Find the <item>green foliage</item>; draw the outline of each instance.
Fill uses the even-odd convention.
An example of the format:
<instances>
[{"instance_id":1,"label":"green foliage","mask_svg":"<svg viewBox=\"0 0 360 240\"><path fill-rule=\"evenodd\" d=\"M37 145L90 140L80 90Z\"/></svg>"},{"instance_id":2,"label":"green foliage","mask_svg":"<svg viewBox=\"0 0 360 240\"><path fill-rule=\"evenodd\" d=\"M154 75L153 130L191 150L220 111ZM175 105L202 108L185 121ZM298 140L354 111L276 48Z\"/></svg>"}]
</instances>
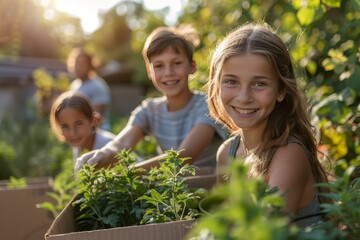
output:
<instances>
[{"instance_id":1,"label":"green foliage","mask_svg":"<svg viewBox=\"0 0 360 240\"><path fill-rule=\"evenodd\" d=\"M70 81L69 77L66 73L62 72L58 73L56 77L52 76L45 68L38 68L34 70L32 75L34 79L34 83L36 88L37 111L41 117L46 117L46 118L50 115L51 109L52 104L59 95L65 91L69 90L70 85Z\"/></svg>"},{"instance_id":2,"label":"green foliage","mask_svg":"<svg viewBox=\"0 0 360 240\"><path fill-rule=\"evenodd\" d=\"M352 180L352 173L355 169L354 167L350 167L343 175L342 177L331 183L325 184L318 184L322 186L329 188L331 193L325 195L333 200L336 204L323 204L322 206L333 224L343 231L344 237L343 239L360 239L360 210L358 207L360 203L360 178L356 178Z\"/></svg>"},{"instance_id":3,"label":"green foliage","mask_svg":"<svg viewBox=\"0 0 360 240\"><path fill-rule=\"evenodd\" d=\"M75 193L76 186L77 184L74 177L74 168L73 159L69 158L62 162L62 170L54 179L52 186L52 190L46 194L54 200L52 201L48 201L41 203L37 204L37 207L47 210L52 213L54 218L58 216L60 212L64 209Z\"/></svg>"},{"instance_id":4,"label":"green foliage","mask_svg":"<svg viewBox=\"0 0 360 240\"><path fill-rule=\"evenodd\" d=\"M138 143L135 148L134 151L140 158L147 159L154 157L158 154L157 147L157 141L155 137L151 135L152 136L147 136Z\"/></svg>"},{"instance_id":5,"label":"green foliage","mask_svg":"<svg viewBox=\"0 0 360 240\"><path fill-rule=\"evenodd\" d=\"M0 149L0 160L3 164L2 167L2 171L8 170L1 175L6 179L11 176L18 178L23 177L32 177L53 176L61 171L61 162L65 159L72 156L72 153L69 147L65 144L61 144L51 133L47 119L36 119L36 121L24 122L16 122L4 119L0 122L1 126L0 131L0 143L2 147Z\"/></svg>"},{"instance_id":6,"label":"green foliage","mask_svg":"<svg viewBox=\"0 0 360 240\"><path fill-rule=\"evenodd\" d=\"M107 23L103 25L96 31L92 35L91 41L87 44L89 51L95 54L101 61L110 60L116 60L120 62L126 62L127 58L132 55L131 48L131 30L127 24L127 20L126 15L118 14L116 8L111 8L106 14L102 15L103 21ZM119 4L125 4L124 2Z\"/></svg>"},{"instance_id":7,"label":"green foliage","mask_svg":"<svg viewBox=\"0 0 360 240\"><path fill-rule=\"evenodd\" d=\"M9 180L11 181L8 183L7 188L23 188L27 187L27 183L26 178L16 178L12 176L11 176Z\"/></svg>"},{"instance_id":8,"label":"green foliage","mask_svg":"<svg viewBox=\"0 0 360 240\"><path fill-rule=\"evenodd\" d=\"M360 203L360 179L358 178L352 181L350 176L352 175L350 170L340 178L333 182L319 185L328 188L331 193L323 194L333 200L334 204L322 204L323 211L325 212L328 220L320 221L308 227L301 229L290 222L290 218L278 211L284 202L276 189L269 189L262 179L248 179L247 174L248 168L239 161L235 161L231 169L232 173L231 180L227 183L218 186L211 191L209 197L204 199L200 204L201 207L205 201L209 200L215 203L207 210L208 214L201 218L193 230L191 230L186 239L196 240L207 239L224 239L233 240L245 239L258 240L275 239L280 240L284 239L305 240L311 239L326 240L360 239L360 227L359 223L360 215L360 211L358 207Z\"/></svg>"},{"instance_id":9,"label":"green foliage","mask_svg":"<svg viewBox=\"0 0 360 240\"><path fill-rule=\"evenodd\" d=\"M209 197L204 199L200 204L201 207L208 198L215 203L207 210L208 214L202 217L187 238L194 240L209 239L277 239L292 239L288 237L297 233L297 229L292 227L288 227L289 219L277 210L284 204L283 200L275 189L269 189L262 179L249 180L246 173L248 168L239 161L234 161L231 173L231 180L227 183L218 186L211 191Z\"/></svg>"},{"instance_id":10,"label":"green foliage","mask_svg":"<svg viewBox=\"0 0 360 240\"><path fill-rule=\"evenodd\" d=\"M138 143L135 147L134 151L136 155L140 158L144 159L148 159L157 155L158 155L157 148L157 142L155 137L151 135L147 136ZM112 119L112 132L117 134L121 132L124 127L126 126L128 119L127 117L118 117Z\"/></svg>"},{"instance_id":11,"label":"green foliage","mask_svg":"<svg viewBox=\"0 0 360 240\"><path fill-rule=\"evenodd\" d=\"M199 215L197 207L192 209L186 202L187 199L200 199L194 192L189 190L184 182L183 177L188 174L194 174L195 170L193 166L186 165L182 166L184 159L178 158L178 153L172 150L167 151L168 156L160 162L159 168L154 168L149 172L145 172L144 168L134 168L136 161L135 155L127 151L123 150L118 154L119 160L118 164L111 169L102 169L95 171L93 166L87 165L78 173L78 198L73 204L75 210L76 222L80 230L90 230L142 224L164 222L188 219L193 219Z\"/></svg>"},{"instance_id":12,"label":"green foliage","mask_svg":"<svg viewBox=\"0 0 360 240\"><path fill-rule=\"evenodd\" d=\"M64 143L60 143L51 133L49 124L46 119L36 119L36 121L26 123L22 123L6 120L1 120L0 137L0 162L1 166L0 171L0 179L10 179L10 183L9 187L26 187L26 178L33 178L55 176L52 191L48 193L56 202L45 202L38 205L38 207L48 210L56 217L69 201L74 192L74 185L77 183L74 181L72 152L68 145Z\"/></svg>"},{"instance_id":13,"label":"green foliage","mask_svg":"<svg viewBox=\"0 0 360 240\"><path fill-rule=\"evenodd\" d=\"M144 176L149 180L149 191L143 196L137 199L146 201L146 211L140 223L145 224L166 222L182 220L187 220L196 218L198 216L197 205L195 209L190 208L189 203L186 202L190 199L197 199L194 193L189 191L184 181L183 177L187 175L195 175L195 167L187 164L183 165L186 158L178 158L179 153L175 151L167 151L167 157L163 160L162 160L159 167L152 168L149 173L149 176Z\"/></svg>"},{"instance_id":14,"label":"green foliage","mask_svg":"<svg viewBox=\"0 0 360 240\"><path fill-rule=\"evenodd\" d=\"M79 182L78 184L79 188L78 192L80 197L73 205L77 210L76 222L80 229L84 230L109 228L119 226L133 225L140 221L142 214L142 207L143 203L135 200L143 194L144 184L141 180L138 175L143 170L134 168L134 163L136 163L136 158L123 150L119 155L121 158L119 162L112 170L105 169L101 169L95 172L92 166L86 165L78 174Z\"/></svg>"},{"instance_id":15,"label":"green foliage","mask_svg":"<svg viewBox=\"0 0 360 240\"><path fill-rule=\"evenodd\" d=\"M33 76L35 85L37 88L37 92L36 94L39 99L40 100L46 97L50 97L53 92L63 92L69 90L70 84L70 80L67 74L65 73L60 73L55 77L54 77L43 68L38 68L33 71Z\"/></svg>"},{"instance_id":16,"label":"green foliage","mask_svg":"<svg viewBox=\"0 0 360 240\"><path fill-rule=\"evenodd\" d=\"M9 178L14 172L14 163L16 158L16 154L14 148L8 143L4 140L0 140L0 165L2 166L0 169L0 179L9 179Z\"/></svg>"}]
</instances>

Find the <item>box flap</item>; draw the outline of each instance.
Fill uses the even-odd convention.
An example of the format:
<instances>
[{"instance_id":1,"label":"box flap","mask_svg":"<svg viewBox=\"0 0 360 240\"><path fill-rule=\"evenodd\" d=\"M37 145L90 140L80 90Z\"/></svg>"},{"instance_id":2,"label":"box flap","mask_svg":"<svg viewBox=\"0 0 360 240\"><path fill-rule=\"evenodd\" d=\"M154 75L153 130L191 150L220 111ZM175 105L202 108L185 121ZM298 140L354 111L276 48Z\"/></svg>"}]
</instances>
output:
<instances>
[{"instance_id":1,"label":"box flap","mask_svg":"<svg viewBox=\"0 0 360 240\"><path fill-rule=\"evenodd\" d=\"M51 225L46 234L46 236L59 234L66 233L74 232L76 231L76 227L75 225L73 209L72 204L76 197L76 194L72 199L65 207L56 218Z\"/></svg>"}]
</instances>

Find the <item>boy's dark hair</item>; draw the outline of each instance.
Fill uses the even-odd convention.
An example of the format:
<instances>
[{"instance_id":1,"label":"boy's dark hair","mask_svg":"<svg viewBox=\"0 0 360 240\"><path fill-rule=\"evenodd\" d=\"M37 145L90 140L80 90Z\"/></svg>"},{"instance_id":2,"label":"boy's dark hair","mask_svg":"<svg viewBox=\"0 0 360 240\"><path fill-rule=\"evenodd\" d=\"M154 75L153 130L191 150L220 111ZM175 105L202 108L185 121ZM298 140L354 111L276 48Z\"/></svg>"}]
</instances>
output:
<instances>
[{"instance_id":1,"label":"boy's dark hair","mask_svg":"<svg viewBox=\"0 0 360 240\"><path fill-rule=\"evenodd\" d=\"M199 44L199 39L197 33L195 29L189 25L181 25L177 27L159 27L154 30L148 37L144 45L142 52L143 57L146 63L151 63L150 58L155 55L159 54L163 51L169 47L171 47L175 52L180 53L182 50L187 56L189 62L193 62L193 56L194 48Z\"/></svg>"}]
</instances>

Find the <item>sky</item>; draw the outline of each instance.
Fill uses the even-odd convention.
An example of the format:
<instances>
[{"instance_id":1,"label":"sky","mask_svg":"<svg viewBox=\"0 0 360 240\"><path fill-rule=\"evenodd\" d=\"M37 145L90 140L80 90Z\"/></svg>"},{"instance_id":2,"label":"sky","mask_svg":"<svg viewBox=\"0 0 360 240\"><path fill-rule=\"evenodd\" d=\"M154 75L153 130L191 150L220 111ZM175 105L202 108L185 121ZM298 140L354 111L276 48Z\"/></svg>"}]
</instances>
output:
<instances>
[{"instance_id":1,"label":"sky","mask_svg":"<svg viewBox=\"0 0 360 240\"><path fill-rule=\"evenodd\" d=\"M85 33L89 34L93 32L100 27L100 24L98 14L99 11L106 11L113 7L117 3L122 0L39 0L43 6L48 6L52 2L53 6L58 10L65 12L69 14L80 18L82 27ZM160 9L169 6L170 8L170 14L166 17L166 22L171 25L176 22L176 17L181 9L182 3L185 0L144 0L144 5L146 9L153 10Z\"/></svg>"}]
</instances>

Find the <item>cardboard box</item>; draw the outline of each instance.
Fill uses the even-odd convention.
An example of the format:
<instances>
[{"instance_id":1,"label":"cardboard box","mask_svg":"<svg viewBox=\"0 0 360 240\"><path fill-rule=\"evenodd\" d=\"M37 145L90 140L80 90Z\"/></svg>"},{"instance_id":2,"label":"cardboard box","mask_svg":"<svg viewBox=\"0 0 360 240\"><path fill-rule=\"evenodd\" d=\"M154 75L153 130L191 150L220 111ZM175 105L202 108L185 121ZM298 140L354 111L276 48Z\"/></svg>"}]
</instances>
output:
<instances>
[{"instance_id":1,"label":"cardboard box","mask_svg":"<svg viewBox=\"0 0 360 240\"><path fill-rule=\"evenodd\" d=\"M76 232L76 228L73 213L73 209L72 205L73 199L65 208L54 221L45 236L45 240L122 240L181 240L196 223L196 220L181 221L165 223L136 226L123 227L99 230ZM186 181L190 187L202 187L209 189L216 183L216 175L206 175L204 176L200 176L188 177Z\"/></svg>"},{"instance_id":2,"label":"cardboard box","mask_svg":"<svg viewBox=\"0 0 360 240\"><path fill-rule=\"evenodd\" d=\"M8 181L0 181L0 233L1 239L8 240L35 240L44 239L44 235L54 219L50 212L44 209L36 208L36 204L48 201L52 201L48 195L47 197L47 192L51 191L50 180L48 177L43 179L39 179L29 180L27 188L21 188L11 189L7 188Z\"/></svg>"},{"instance_id":3,"label":"cardboard box","mask_svg":"<svg viewBox=\"0 0 360 240\"><path fill-rule=\"evenodd\" d=\"M44 177L40 178L26 179L26 181L27 187L31 188L36 187L47 187L47 188L51 186L53 179L49 177ZM10 182L9 180L0 180L0 190L10 189L9 188L8 186Z\"/></svg>"},{"instance_id":4,"label":"cardboard box","mask_svg":"<svg viewBox=\"0 0 360 240\"><path fill-rule=\"evenodd\" d=\"M190 188L204 188L209 190L210 189L216 185L216 175L215 175L211 174L213 175L208 175L194 176L186 177L186 182Z\"/></svg>"},{"instance_id":5,"label":"cardboard box","mask_svg":"<svg viewBox=\"0 0 360 240\"><path fill-rule=\"evenodd\" d=\"M88 231L76 232L76 228L73 215L73 207L71 206L72 200L55 220L46 234L45 239L48 240L120 240L145 240L143 239L152 240L166 239L169 240L180 240L191 228L195 221L194 220L156 224L152 224L137 226L122 227L116 228Z\"/></svg>"}]
</instances>

